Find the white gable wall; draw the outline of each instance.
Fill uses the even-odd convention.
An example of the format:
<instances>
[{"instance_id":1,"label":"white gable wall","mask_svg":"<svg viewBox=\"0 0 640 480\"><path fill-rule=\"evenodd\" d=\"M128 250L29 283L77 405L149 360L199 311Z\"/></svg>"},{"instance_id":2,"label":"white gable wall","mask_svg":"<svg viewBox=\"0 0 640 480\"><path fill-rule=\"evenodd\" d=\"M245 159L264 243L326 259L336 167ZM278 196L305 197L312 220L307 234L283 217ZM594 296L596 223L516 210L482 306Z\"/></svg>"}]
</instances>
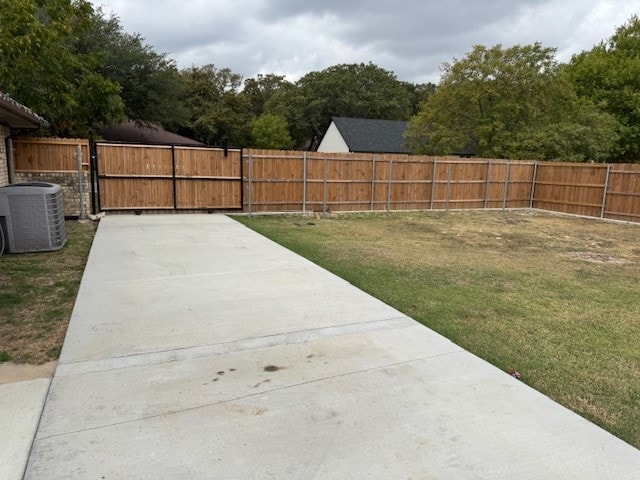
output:
<instances>
[{"instance_id":1,"label":"white gable wall","mask_svg":"<svg viewBox=\"0 0 640 480\"><path fill-rule=\"evenodd\" d=\"M340 133L334 122L332 121L319 146L317 150L319 152L348 153L349 149L347 144Z\"/></svg>"}]
</instances>

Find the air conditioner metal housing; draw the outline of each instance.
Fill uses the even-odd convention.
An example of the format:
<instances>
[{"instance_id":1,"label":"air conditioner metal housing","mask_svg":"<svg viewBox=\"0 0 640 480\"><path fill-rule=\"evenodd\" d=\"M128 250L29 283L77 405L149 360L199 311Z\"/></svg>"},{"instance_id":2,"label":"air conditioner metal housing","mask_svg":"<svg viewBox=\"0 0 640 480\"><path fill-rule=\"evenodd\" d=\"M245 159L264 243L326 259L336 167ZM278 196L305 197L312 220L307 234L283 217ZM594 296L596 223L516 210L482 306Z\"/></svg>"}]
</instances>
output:
<instances>
[{"instance_id":1,"label":"air conditioner metal housing","mask_svg":"<svg viewBox=\"0 0 640 480\"><path fill-rule=\"evenodd\" d=\"M5 251L9 253L52 251L60 249L65 245L66 236L62 188L56 184L41 182L9 184L8 186L0 187L0 224L5 240Z\"/></svg>"}]
</instances>

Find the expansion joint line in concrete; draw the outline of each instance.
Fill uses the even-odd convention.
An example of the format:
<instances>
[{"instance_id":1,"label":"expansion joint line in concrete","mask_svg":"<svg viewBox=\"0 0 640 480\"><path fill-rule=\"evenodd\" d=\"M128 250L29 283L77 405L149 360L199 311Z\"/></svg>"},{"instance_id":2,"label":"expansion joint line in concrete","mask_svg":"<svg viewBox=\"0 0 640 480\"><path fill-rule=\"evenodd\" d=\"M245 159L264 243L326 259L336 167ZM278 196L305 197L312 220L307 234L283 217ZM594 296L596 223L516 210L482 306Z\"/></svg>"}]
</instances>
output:
<instances>
[{"instance_id":1,"label":"expansion joint line in concrete","mask_svg":"<svg viewBox=\"0 0 640 480\"><path fill-rule=\"evenodd\" d=\"M56 376L82 375L82 374L173 362L240 352L291 344L297 344L337 336L380 330L413 326L418 324L407 316L398 316L381 320L302 330L215 344L140 353L98 360L92 360L64 363L60 363L56 371Z\"/></svg>"},{"instance_id":2,"label":"expansion joint line in concrete","mask_svg":"<svg viewBox=\"0 0 640 480\"><path fill-rule=\"evenodd\" d=\"M86 288L98 288L103 289L107 286L130 285L130 286L141 285L146 285L157 282L166 282L201 278L222 277L245 277L252 274L286 272L294 270L290 267L268 267L248 270L234 271L213 271L198 273L176 273L139 278L125 278L118 280L107 280L100 278L94 280L90 279L83 279L83 286ZM155 262L151 264L163 267L165 266ZM310 267L301 267L302 269Z\"/></svg>"},{"instance_id":3,"label":"expansion joint line in concrete","mask_svg":"<svg viewBox=\"0 0 640 480\"><path fill-rule=\"evenodd\" d=\"M364 373L427 361L442 357L464 353L462 350L457 350L409 360L366 368L297 383L265 390L261 390L257 392L220 401L212 402L177 410L173 410L161 413L124 421L111 423L94 427L39 437L36 440L43 440L71 435L82 432L99 430L121 425L129 424L157 418L172 416L187 412L224 404L236 402L268 394L281 392L303 386L356 375Z\"/></svg>"}]
</instances>

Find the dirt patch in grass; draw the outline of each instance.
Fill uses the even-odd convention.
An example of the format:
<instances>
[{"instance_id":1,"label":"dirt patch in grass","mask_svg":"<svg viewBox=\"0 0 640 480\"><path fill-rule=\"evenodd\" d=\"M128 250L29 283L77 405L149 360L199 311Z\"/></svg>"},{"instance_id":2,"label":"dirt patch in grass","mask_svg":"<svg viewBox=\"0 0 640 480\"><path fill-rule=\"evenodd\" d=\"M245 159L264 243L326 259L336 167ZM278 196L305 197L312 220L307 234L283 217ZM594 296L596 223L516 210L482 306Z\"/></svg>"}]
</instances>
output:
<instances>
[{"instance_id":1,"label":"dirt patch in grass","mask_svg":"<svg viewBox=\"0 0 640 480\"><path fill-rule=\"evenodd\" d=\"M21 364L17 364L13 362L8 362L0 363L0 384L3 384L31 380L39 378L49 378L53 376L58 361L53 360L39 365Z\"/></svg>"},{"instance_id":2,"label":"dirt patch in grass","mask_svg":"<svg viewBox=\"0 0 640 480\"><path fill-rule=\"evenodd\" d=\"M598 264L609 265L621 265L629 262L629 260L615 257L601 253L593 252L571 252L567 254L568 259L569 258Z\"/></svg>"},{"instance_id":3,"label":"dirt patch in grass","mask_svg":"<svg viewBox=\"0 0 640 480\"><path fill-rule=\"evenodd\" d=\"M0 360L17 363L42 364L58 358L71 314L81 278L96 229L96 224L68 221L66 225L67 242L61 250L50 252L15 254L7 254L0 257Z\"/></svg>"},{"instance_id":4,"label":"dirt patch in grass","mask_svg":"<svg viewBox=\"0 0 640 480\"><path fill-rule=\"evenodd\" d=\"M640 448L640 276L640 224L622 224L548 215L540 212L522 211L518 212L445 212L333 215L323 219L314 219L311 226L301 216L242 217L238 220L340 276L504 370L513 368L522 374L523 381L628 442Z\"/></svg>"}]
</instances>

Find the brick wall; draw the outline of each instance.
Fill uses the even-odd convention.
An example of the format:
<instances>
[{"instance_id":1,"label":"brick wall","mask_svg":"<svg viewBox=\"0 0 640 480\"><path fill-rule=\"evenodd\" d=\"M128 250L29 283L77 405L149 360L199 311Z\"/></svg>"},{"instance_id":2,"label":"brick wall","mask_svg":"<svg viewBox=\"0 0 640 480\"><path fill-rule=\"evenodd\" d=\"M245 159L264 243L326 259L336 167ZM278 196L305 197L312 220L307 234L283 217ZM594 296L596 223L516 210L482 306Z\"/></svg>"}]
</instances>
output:
<instances>
[{"instance_id":1,"label":"brick wall","mask_svg":"<svg viewBox=\"0 0 640 480\"><path fill-rule=\"evenodd\" d=\"M16 182L47 182L57 184L62 187L63 193L64 212L66 217L80 217L80 197L77 172L33 172L29 173L21 172L16 172ZM83 172L83 186L84 206L85 215L91 213L90 192L90 174L87 172Z\"/></svg>"},{"instance_id":2,"label":"brick wall","mask_svg":"<svg viewBox=\"0 0 640 480\"><path fill-rule=\"evenodd\" d=\"M8 168L6 147L6 143L5 139L9 134L9 129L1 124L0 127L0 186L8 185L9 181Z\"/></svg>"}]
</instances>

